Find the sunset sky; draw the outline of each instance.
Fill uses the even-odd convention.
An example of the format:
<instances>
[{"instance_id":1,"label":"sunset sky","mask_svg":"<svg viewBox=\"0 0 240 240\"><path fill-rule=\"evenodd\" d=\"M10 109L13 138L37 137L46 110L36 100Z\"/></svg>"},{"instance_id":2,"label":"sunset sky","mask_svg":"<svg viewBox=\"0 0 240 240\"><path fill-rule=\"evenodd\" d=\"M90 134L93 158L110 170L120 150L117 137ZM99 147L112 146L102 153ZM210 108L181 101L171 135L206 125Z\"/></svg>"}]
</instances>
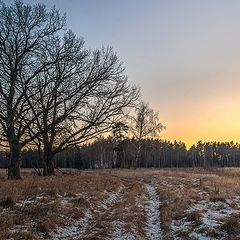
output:
<instances>
[{"instance_id":1,"label":"sunset sky","mask_svg":"<svg viewBox=\"0 0 240 240\"><path fill-rule=\"evenodd\" d=\"M86 40L86 47L96 48L109 45L113 46L126 67L126 73L131 81L141 86L143 100L149 103L151 107L159 111L161 121L168 128L162 133L162 137L171 140L177 139L186 142L188 146L200 140L209 141L213 140L226 141L240 141L240 0L234 0L180 0L88 0L40 0L39 2L50 6L54 5L67 15L67 26ZM25 0L26 3L37 3L33 0ZM11 4L10 0L5 2Z\"/></svg>"}]
</instances>

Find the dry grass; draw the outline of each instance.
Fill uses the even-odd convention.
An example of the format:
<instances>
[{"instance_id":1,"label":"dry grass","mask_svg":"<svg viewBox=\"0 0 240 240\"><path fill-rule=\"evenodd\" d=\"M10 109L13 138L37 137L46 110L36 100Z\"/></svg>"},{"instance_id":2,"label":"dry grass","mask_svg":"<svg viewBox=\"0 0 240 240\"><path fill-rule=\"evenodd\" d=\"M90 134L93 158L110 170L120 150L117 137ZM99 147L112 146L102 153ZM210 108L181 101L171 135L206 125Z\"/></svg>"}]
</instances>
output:
<instances>
[{"instance_id":1,"label":"dry grass","mask_svg":"<svg viewBox=\"0 0 240 240\"><path fill-rule=\"evenodd\" d=\"M5 239L9 238L18 239L38 239L41 235L44 239L59 226L63 226L67 224L65 220L62 216L67 216L75 219L79 219L84 215L84 211L92 206L97 206L99 202L103 201L105 197L104 190L109 191L116 191L120 185L119 180L115 178L110 179L105 176L98 175L85 172L86 173L71 175L60 175L52 177L41 177L33 176L30 174L24 174L23 180L15 181L11 181L1 178L0 183L0 205L1 209L0 234L0 239ZM67 204L60 202L66 198Z\"/></svg>"},{"instance_id":2,"label":"dry grass","mask_svg":"<svg viewBox=\"0 0 240 240\"><path fill-rule=\"evenodd\" d=\"M240 234L240 213L236 214L234 214L229 217L230 218L224 219L223 220L223 224L220 228L225 231L231 236L233 236L237 234Z\"/></svg>"},{"instance_id":3,"label":"dry grass","mask_svg":"<svg viewBox=\"0 0 240 240\"><path fill-rule=\"evenodd\" d=\"M190 208L200 201L205 200L211 202L221 202L225 203L226 199L230 200L240 196L240 169L236 168L231 168L229 169L215 169L211 170L201 169L162 169L158 170L154 169L148 169L117 171L112 171L111 174L119 175L126 178L139 179L143 181L155 184L158 188L161 201L161 225L165 238L163 239L173 239L171 225L172 220L177 220L186 217L187 221L193 222L192 223L195 228L201 223L202 212L196 211L186 214L186 210ZM218 236L217 229L202 229L210 237ZM179 236L185 239L193 239L193 237L189 237L189 232L181 231ZM234 208L240 208L239 204L235 204L234 201L229 205ZM230 237L239 236L235 239L240 239L239 233L234 233ZM228 221L225 225L229 225Z\"/></svg>"},{"instance_id":4,"label":"dry grass","mask_svg":"<svg viewBox=\"0 0 240 240\"><path fill-rule=\"evenodd\" d=\"M171 222L184 217L196 227L201 223L202 211L185 212L192 206L202 200L225 203L230 200L240 196L240 169L232 168L230 169L216 169L212 170L194 169L145 169L81 171L72 171L72 175L59 175L52 177L38 177L28 171L23 172L23 180L13 181L6 180L4 171L0 171L0 239L43 239L56 232L59 227L64 227L69 224L65 219L78 220L83 218L87 209L91 212L95 224L87 229L85 239L106 239L114 230L112 223L116 221L126 222L126 230L134 235L137 231L139 237L144 239L146 235L146 215L144 209L147 199L144 183L154 184L157 188L161 203L160 209L161 227L166 240L173 239L171 227ZM239 224L240 214L234 214L222 221L224 223L218 228L229 234L229 239L238 239L240 228ZM115 192L124 185L121 197L104 209L100 206L111 192ZM208 229L203 229L212 237L216 236L218 230ZM188 231L180 233L184 239L190 239ZM239 210L239 205L232 201L230 206Z\"/></svg>"}]
</instances>

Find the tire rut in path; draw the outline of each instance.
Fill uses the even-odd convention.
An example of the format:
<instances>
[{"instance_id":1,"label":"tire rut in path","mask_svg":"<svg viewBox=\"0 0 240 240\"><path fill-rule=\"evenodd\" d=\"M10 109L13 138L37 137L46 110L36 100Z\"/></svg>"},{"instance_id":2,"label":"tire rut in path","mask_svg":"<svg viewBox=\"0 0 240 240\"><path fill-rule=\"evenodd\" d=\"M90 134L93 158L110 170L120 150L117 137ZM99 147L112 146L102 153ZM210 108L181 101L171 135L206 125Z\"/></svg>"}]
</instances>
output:
<instances>
[{"instance_id":1,"label":"tire rut in path","mask_svg":"<svg viewBox=\"0 0 240 240\"><path fill-rule=\"evenodd\" d=\"M160 211L159 209L160 205L159 196L158 196L156 188L152 185L148 184L145 184L146 189L149 197L148 204L146 205L147 221L147 235L148 239L153 240L161 240L162 238L162 234L160 222Z\"/></svg>"},{"instance_id":2,"label":"tire rut in path","mask_svg":"<svg viewBox=\"0 0 240 240\"><path fill-rule=\"evenodd\" d=\"M126 190L123 184L116 190L118 191L114 192L110 192L107 198L102 202L99 205L93 212L89 210L86 211L85 216L81 219L77 221L72 222L69 226L63 228L59 228L58 233L55 234L47 238L48 240L77 239L91 239L91 235L97 231L99 230L98 227L103 218L110 213L113 206L123 199Z\"/></svg>"},{"instance_id":3,"label":"tire rut in path","mask_svg":"<svg viewBox=\"0 0 240 240\"><path fill-rule=\"evenodd\" d=\"M160 200L158 195L157 190L153 183L150 183L143 178L137 178L122 176L115 174L103 173L99 173L102 175L106 175L104 176L110 175L110 176L119 178L124 181L129 182L137 182L145 186L148 197L148 202L145 207L145 211L147 216L147 221L146 226L147 224L146 233L147 239L152 240L162 240L163 238L163 234L161 229L160 218Z\"/></svg>"},{"instance_id":4,"label":"tire rut in path","mask_svg":"<svg viewBox=\"0 0 240 240\"><path fill-rule=\"evenodd\" d=\"M78 239L100 239L100 235L104 235L107 234L108 227L107 229L106 226L103 226L104 222L107 225L112 223L107 221L108 217L111 216L114 206L123 200L126 193L127 189L126 187L121 186L118 190L117 192L111 193L107 199L102 203L100 205L97 216L93 216L93 217L89 223L85 230ZM95 237L99 235L99 238Z\"/></svg>"},{"instance_id":5,"label":"tire rut in path","mask_svg":"<svg viewBox=\"0 0 240 240\"><path fill-rule=\"evenodd\" d=\"M148 200L145 206L145 210L147 219L146 224L146 239L153 240L159 240L163 239L161 230L160 221L160 213L159 209L160 203L156 188L151 184L147 183L143 180L127 178L116 175L112 177L116 177L120 179L122 184L116 192L111 192L108 196L91 214L88 210L84 218L79 221L80 225L76 222L71 224L68 228L62 229L61 233L47 239L57 240L64 239L84 239L88 240L93 239L112 239L112 237L109 238L109 229L111 229L113 223L109 221L114 211L115 206L123 201L127 196L129 192L129 184L135 182L139 183L146 189L145 193ZM129 239L138 239L133 237L134 238L126 238ZM99 174L102 175L108 175L106 174ZM67 232L67 230L68 234L63 234Z\"/></svg>"}]
</instances>

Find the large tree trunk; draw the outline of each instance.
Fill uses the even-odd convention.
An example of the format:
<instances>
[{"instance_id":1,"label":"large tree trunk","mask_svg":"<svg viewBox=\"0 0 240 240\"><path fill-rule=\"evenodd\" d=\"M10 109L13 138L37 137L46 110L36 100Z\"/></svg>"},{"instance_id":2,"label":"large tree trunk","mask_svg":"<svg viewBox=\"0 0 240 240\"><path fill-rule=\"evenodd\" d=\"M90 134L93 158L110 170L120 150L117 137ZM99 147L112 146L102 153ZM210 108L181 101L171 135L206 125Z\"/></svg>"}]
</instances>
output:
<instances>
[{"instance_id":1,"label":"large tree trunk","mask_svg":"<svg viewBox=\"0 0 240 240\"><path fill-rule=\"evenodd\" d=\"M52 151L50 150L46 150L45 148L44 152L43 161L43 175L45 176L49 176L54 175L54 155Z\"/></svg>"},{"instance_id":2,"label":"large tree trunk","mask_svg":"<svg viewBox=\"0 0 240 240\"><path fill-rule=\"evenodd\" d=\"M20 147L17 143L11 143L10 146L9 167L8 165L8 179L21 179L20 172L20 167L21 163L20 156L20 152L21 148Z\"/></svg>"}]
</instances>

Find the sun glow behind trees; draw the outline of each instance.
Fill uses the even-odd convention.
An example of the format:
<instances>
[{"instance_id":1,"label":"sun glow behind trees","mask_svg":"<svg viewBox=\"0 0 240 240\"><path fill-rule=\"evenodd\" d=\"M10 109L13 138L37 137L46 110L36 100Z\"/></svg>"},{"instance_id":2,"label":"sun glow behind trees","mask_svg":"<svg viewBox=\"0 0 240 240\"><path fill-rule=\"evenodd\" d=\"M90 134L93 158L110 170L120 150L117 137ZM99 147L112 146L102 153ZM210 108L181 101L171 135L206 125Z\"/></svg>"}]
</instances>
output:
<instances>
[{"instance_id":1,"label":"sun glow behind trees","mask_svg":"<svg viewBox=\"0 0 240 240\"><path fill-rule=\"evenodd\" d=\"M161 116L162 121L167 123L167 130L162 132L162 137L172 140L172 141L176 139L184 141L188 147L200 140L207 141L219 141L223 142L228 141L240 142L240 114L238 110L240 107L240 97L234 98L230 96L231 92L227 92L227 94L221 98L215 99L207 102L206 99L202 99L205 102L203 107L197 106L190 108L189 105L183 106L183 108L188 108L190 113L184 114L182 108L180 108L176 111L169 117L165 115L163 110Z\"/></svg>"},{"instance_id":2,"label":"sun glow behind trees","mask_svg":"<svg viewBox=\"0 0 240 240\"><path fill-rule=\"evenodd\" d=\"M168 128L162 132L161 137L171 140L182 140L189 146L201 139L205 141L240 141L240 117L238 113L240 108L240 98L238 92L240 88L240 73L239 69L240 59L239 43L240 39L240 33L237 29L240 21L239 11L240 1L211 1L203 0L198 2L189 0L184 2L176 1L130 1L125 0L117 2L82 1L72 0L70 5L67 1L50 0L40 0L49 7L55 4L62 12L67 11L67 24L78 35L84 37L91 48L97 48L107 44L113 45L126 65L126 73L131 81L138 83L142 86L142 96L154 109L159 110L161 120ZM37 3L33 0L25 0L26 3ZM14 0L7 0L8 4Z\"/></svg>"}]
</instances>

